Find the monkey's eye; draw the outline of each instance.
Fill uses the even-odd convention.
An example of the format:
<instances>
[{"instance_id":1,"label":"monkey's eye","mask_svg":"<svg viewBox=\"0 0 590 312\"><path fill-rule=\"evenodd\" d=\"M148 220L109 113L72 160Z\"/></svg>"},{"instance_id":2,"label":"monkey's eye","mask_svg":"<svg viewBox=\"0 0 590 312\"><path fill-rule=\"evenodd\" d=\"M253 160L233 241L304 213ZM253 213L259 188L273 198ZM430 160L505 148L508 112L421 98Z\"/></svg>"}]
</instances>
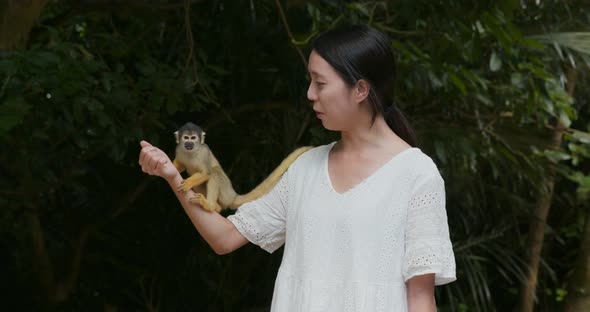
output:
<instances>
[{"instance_id":1,"label":"monkey's eye","mask_svg":"<svg viewBox=\"0 0 590 312\"><path fill-rule=\"evenodd\" d=\"M196 136L192 136L191 139L194 139L192 140L196 139Z\"/></svg>"},{"instance_id":2,"label":"monkey's eye","mask_svg":"<svg viewBox=\"0 0 590 312\"><path fill-rule=\"evenodd\" d=\"M183 137L185 140L189 139L189 136L185 136L187 135L183 136Z\"/></svg>"}]
</instances>

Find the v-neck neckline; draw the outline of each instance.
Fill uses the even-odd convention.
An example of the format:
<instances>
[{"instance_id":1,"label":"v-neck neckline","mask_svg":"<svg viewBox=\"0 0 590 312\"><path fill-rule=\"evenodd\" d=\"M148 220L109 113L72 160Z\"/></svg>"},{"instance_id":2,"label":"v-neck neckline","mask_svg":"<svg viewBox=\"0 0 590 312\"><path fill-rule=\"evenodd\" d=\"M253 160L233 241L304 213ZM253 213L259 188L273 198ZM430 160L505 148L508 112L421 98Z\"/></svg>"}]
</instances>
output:
<instances>
[{"instance_id":1,"label":"v-neck neckline","mask_svg":"<svg viewBox=\"0 0 590 312\"><path fill-rule=\"evenodd\" d=\"M416 147L407 148L397 153L384 163L378 168L359 182L346 190L339 193L335 188L330 175L329 168L329 155L334 146L338 142L334 141L328 147L327 153L325 155L323 163L325 179L327 180L327 184L330 190L335 194L339 196L344 196L351 193L360 188L380 172L400 158L400 157L414 150L420 150Z\"/></svg>"}]
</instances>

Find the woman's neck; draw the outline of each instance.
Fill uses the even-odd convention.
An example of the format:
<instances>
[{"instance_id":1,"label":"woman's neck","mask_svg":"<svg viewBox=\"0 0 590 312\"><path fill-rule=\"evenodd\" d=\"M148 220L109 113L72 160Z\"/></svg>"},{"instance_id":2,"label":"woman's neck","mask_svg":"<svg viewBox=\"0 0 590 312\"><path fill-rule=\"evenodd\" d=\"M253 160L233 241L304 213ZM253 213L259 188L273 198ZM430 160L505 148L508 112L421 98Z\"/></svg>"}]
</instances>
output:
<instances>
[{"instance_id":1,"label":"woman's neck","mask_svg":"<svg viewBox=\"0 0 590 312\"><path fill-rule=\"evenodd\" d=\"M341 139L339 143L338 150L346 152L360 152L369 150L380 149L402 150L410 146L391 130L382 116L377 116L373 125L364 123L345 131L341 131Z\"/></svg>"}]
</instances>

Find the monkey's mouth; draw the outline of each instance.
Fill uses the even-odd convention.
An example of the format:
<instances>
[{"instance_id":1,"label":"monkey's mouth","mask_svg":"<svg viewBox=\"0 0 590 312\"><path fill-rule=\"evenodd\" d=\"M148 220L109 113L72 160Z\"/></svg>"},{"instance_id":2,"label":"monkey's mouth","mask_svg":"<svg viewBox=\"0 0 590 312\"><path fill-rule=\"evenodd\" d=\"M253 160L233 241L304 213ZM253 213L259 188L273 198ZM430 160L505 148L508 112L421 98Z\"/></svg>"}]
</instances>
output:
<instances>
[{"instance_id":1,"label":"monkey's mouth","mask_svg":"<svg viewBox=\"0 0 590 312\"><path fill-rule=\"evenodd\" d=\"M190 151L191 150L194 148L194 143L188 142L186 143L185 144L185 149Z\"/></svg>"}]
</instances>

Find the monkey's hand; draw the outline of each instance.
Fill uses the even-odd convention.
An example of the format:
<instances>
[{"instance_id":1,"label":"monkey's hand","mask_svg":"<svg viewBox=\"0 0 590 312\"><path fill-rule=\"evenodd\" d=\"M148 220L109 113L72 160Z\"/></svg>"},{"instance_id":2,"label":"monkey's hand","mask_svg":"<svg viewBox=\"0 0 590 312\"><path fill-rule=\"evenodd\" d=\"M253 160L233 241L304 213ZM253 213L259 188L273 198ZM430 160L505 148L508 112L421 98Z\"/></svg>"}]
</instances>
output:
<instances>
[{"instance_id":1,"label":"monkey's hand","mask_svg":"<svg viewBox=\"0 0 590 312\"><path fill-rule=\"evenodd\" d=\"M178 171L169 158L163 151L156 147L145 141L141 141L140 144L142 148L140 154L139 159L139 163L142 169L142 171L148 174L162 177L168 181L176 177L179 173Z\"/></svg>"},{"instance_id":2,"label":"monkey's hand","mask_svg":"<svg viewBox=\"0 0 590 312\"><path fill-rule=\"evenodd\" d=\"M195 173L188 178L182 181L181 185L178 189L178 191L182 192L186 192L191 189L204 183L209 180L209 175L205 174L197 173Z\"/></svg>"},{"instance_id":3,"label":"monkey's hand","mask_svg":"<svg viewBox=\"0 0 590 312\"><path fill-rule=\"evenodd\" d=\"M220 205L216 202L214 203L210 203L204 195L200 193L198 193L189 200L191 203L200 205L204 210L209 211L214 211L219 212L222 210L221 209Z\"/></svg>"}]
</instances>

